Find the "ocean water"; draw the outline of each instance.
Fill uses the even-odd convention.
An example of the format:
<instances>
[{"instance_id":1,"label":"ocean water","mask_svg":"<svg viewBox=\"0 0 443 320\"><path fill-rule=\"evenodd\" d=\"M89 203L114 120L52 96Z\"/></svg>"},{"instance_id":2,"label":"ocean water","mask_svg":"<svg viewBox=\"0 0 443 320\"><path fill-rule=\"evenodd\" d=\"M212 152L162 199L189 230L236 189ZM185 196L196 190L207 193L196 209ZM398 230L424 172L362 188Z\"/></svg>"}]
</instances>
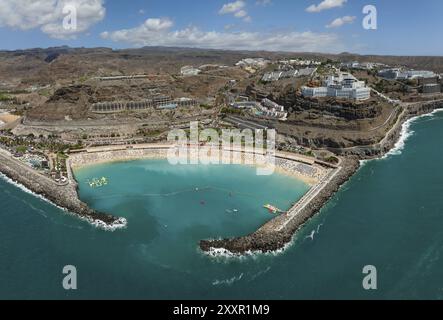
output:
<instances>
[{"instance_id":1,"label":"ocean water","mask_svg":"<svg viewBox=\"0 0 443 320\"><path fill-rule=\"evenodd\" d=\"M286 209L307 190L308 186L288 176L257 177L252 167L172 167L160 160L127 162L87 167L75 173L81 185L80 196L93 207L127 217L129 228L111 233L96 229L38 198L0 179L0 298L45 298L78 299L82 298L233 299L443 299L443 173L440 168L443 161L443 112L410 122L407 141L384 159L367 162L318 214L297 233L290 247L281 253L238 258L209 258L198 250L198 239L242 235L252 231L271 217L261 206L269 202ZM62 287L62 268L66 265L76 265L78 274L78 290L66 292ZM364 291L362 268L370 264L377 268L377 290ZM85 180L107 176L110 182L107 187L92 189Z\"/></svg>"}]
</instances>

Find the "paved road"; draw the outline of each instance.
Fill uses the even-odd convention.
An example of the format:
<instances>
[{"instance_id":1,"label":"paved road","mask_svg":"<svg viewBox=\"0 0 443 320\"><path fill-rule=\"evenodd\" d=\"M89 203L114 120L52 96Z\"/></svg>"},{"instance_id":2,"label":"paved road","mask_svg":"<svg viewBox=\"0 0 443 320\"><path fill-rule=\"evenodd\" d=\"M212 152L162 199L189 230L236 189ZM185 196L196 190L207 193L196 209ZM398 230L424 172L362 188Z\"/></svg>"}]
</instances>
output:
<instances>
[{"instance_id":1,"label":"paved road","mask_svg":"<svg viewBox=\"0 0 443 320\"><path fill-rule=\"evenodd\" d=\"M224 120L231 123L236 125L240 127L248 128L253 130L257 129L261 129L265 130L270 128L268 127L263 125L247 120L243 119L233 116L227 116Z\"/></svg>"}]
</instances>

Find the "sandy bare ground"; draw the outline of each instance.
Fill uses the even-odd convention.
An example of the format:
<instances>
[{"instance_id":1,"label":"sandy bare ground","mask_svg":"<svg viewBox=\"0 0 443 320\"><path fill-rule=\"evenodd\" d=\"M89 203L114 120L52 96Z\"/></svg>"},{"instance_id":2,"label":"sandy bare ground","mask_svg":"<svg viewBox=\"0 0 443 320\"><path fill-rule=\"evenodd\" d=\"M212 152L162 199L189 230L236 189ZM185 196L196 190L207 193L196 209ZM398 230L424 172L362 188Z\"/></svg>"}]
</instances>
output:
<instances>
[{"instance_id":1,"label":"sandy bare ground","mask_svg":"<svg viewBox=\"0 0 443 320\"><path fill-rule=\"evenodd\" d=\"M0 114L0 124L0 125L2 124L1 122L8 123L14 122L15 121L21 117L14 115L13 115L9 113L4 113Z\"/></svg>"}]
</instances>

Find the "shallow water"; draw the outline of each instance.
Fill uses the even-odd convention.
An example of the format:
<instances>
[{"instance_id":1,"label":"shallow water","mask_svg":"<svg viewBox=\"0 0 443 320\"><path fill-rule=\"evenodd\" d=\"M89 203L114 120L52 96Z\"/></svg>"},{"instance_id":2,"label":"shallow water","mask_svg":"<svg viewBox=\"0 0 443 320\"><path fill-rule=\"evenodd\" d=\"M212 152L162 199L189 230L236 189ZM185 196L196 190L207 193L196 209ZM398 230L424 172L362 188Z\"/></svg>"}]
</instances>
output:
<instances>
[{"instance_id":1,"label":"shallow water","mask_svg":"<svg viewBox=\"0 0 443 320\"><path fill-rule=\"evenodd\" d=\"M126 297L176 297L192 294L196 283L206 283L211 286L224 285L225 278L232 277L225 264L205 256L197 247L200 239L246 235L273 217L262 205L269 202L286 210L308 190L309 186L289 176L278 174L266 177L256 176L256 168L244 166L172 166L165 160L140 160L99 165L82 168L75 173L80 187L80 197L95 209L125 217L128 221L127 229L112 232L104 232L66 215L61 215L58 209L28 194L20 195L19 191L1 182L12 208L7 209L15 225L20 226L20 218L31 219L30 224L45 224L43 234L36 235L33 241L42 250L49 244L46 264L38 260L32 260L39 272L44 272L50 262L59 268L53 277L60 280L62 267L67 264L77 266L80 282L83 278L83 285L79 284L78 297ZM110 183L97 189L89 186L88 181L105 176ZM48 297L58 297L65 292L57 287L61 283L54 282L54 286ZM23 197L20 202L24 207L22 212L14 208L12 194L16 198ZM15 254L11 251L15 244L6 242L4 257ZM121 288L115 293L109 292L109 281ZM29 210L39 212L41 216L25 214ZM61 251L66 263L57 262ZM46 284L35 279L43 292ZM59 240L55 243L51 243L54 232ZM171 278L175 279L177 288L171 285Z\"/></svg>"},{"instance_id":2,"label":"shallow water","mask_svg":"<svg viewBox=\"0 0 443 320\"><path fill-rule=\"evenodd\" d=\"M239 259L207 258L196 249L198 240L206 237L240 235L251 231L271 217L261 207L267 201L287 209L293 199L302 194L308 187L289 177L277 175L262 179L247 167L230 168L202 167L172 168L161 162L137 161L87 168L77 173L81 186L81 197L97 209L108 210L128 218L128 229L111 233L98 230L66 214L51 205L0 180L0 221L0 298L210 298L307 299L314 298L403 299L420 298L441 299L443 295L443 174L441 168L443 157L443 112L411 122L409 130L410 134L404 146L384 159L367 162L316 216L297 233L291 247L283 253L272 255L261 255ZM64 291L61 286L63 265L77 265L79 290L71 292ZM365 265L375 265L378 272L378 291L365 291L362 286L362 270ZM90 189L83 179L107 176L110 182L109 187ZM233 215L225 210L239 209Z\"/></svg>"}]
</instances>

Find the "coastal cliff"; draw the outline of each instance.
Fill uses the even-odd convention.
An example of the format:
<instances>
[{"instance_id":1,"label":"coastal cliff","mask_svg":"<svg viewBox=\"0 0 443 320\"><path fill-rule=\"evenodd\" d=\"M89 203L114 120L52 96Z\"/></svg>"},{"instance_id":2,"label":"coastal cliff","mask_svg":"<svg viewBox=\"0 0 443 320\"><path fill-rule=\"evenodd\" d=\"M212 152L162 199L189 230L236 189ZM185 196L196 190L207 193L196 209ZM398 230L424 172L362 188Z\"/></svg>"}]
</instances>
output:
<instances>
[{"instance_id":1,"label":"coastal cliff","mask_svg":"<svg viewBox=\"0 0 443 320\"><path fill-rule=\"evenodd\" d=\"M67 185L59 185L46 176L40 174L31 168L10 157L4 151L0 151L0 171L10 179L22 185L33 192L42 196L54 204L74 214L96 226L108 230L114 230L126 226L126 219L120 218L107 214L98 212L91 209L84 203L79 200L77 192L77 184L71 176Z\"/></svg>"},{"instance_id":2,"label":"coastal cliff","mask_svg":"<svg viewBox=\"0 0 443 320\"><path fill-rule=\"evenodd\" d=\"M255 232L247 236L228 239L210 240L201 240L200 247L202 251L212 254L222 253L227 254L239 255L251 252L270 252L282 249L292 240L294 234L304 223L315 215L324 205L358 169L360 164L359 160L376 158L384 155L394 148L401 137L404 124L411 119L443 108L443 101L435 101L433 102L422 103L405 107L402 112L398 115L397 119L393 126L381 141L373 145L348 148L326 148L338 155L344 156L343 160L337 173L315 197L287 223L283 229L278 228L282 220L288 219L287 214L284 214L273 219L264 225Z\"/></svg>"},{"instance_id":3,"label":"coastal cliff","mask_svg":"<svg viewBox=\"0 0 443 320\"><path fill-rule=\"evenodd\" d=\"M327 147L328 150L342 156L357 156L361 159L371 159L383 156L395 147L401 136L404 124L409 120L416 117L427 114L439 109L443 109L443 101L435 101L431 102L427 102L415 104L404 108L397 118L397 120L391 129L387 133L383 139L377 143L370 145L365 145L348 148L341 148Z\"/></svg>"},{"instance_id":4,"label":"coastal cliff","mask_svg":"<svg viewBox=\"0 0 443 320\"><path fill-rule=\"evenodd\" d=\"M276 217L251 234L246 236L228 239L208 240L201 240L199 244L202 251L209 253L227 253L239 255L249 252L269 252L283 249L292 239L295 232L307 221L320 211L321 209L350 177L359 169L359 160L375 158L382 156L394 148L400 138L406 122L412 118L443 108L443 101L429 102L405 106L393 121L392 127L381 141L372 145L347 148L327 148L342 157L339 166L331 171L326 178L313 188L316 192L309 194L308 199L303 199L303 206L298 202L288 212ZM97 212L89 208L86 204L79 200L77 192L77 184L70 169L72 165L77 166L93 163L142 158L164 158L166 153L166 146L159 149L130 149L124 148L108 150L99 149L95 152L73 155L68 161L68 185L59 185L52 180L13 158L0 150L0 172L34 192L44 197L55 204L102 228L112 230L126 226L126 220L108 214Z\"/></svg>"}]
</instances>

